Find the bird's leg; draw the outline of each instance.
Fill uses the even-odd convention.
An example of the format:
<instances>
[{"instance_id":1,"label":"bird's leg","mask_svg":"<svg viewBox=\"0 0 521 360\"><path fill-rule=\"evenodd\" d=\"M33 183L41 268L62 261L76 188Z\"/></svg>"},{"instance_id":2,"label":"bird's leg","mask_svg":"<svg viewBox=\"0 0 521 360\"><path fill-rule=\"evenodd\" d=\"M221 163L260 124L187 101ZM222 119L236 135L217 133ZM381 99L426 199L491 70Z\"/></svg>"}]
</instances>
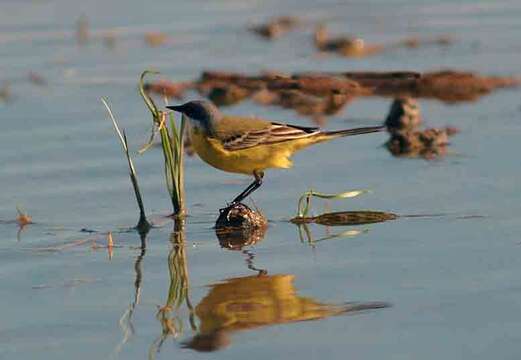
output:
<instances>
[{"instance_id":1,"label":"bird's leg","mask_svg":"<svg viewBox=\"0 0 521 360\"><path fill-rule=\"evenodd\" d=\"M262 185L262 181L264 174L262 171L254 171L253 175L254 175L255 179L251 184L232 201L231 205L233 205L241 202L252 193L256 190Z\"/></svg>"}]
</instances>

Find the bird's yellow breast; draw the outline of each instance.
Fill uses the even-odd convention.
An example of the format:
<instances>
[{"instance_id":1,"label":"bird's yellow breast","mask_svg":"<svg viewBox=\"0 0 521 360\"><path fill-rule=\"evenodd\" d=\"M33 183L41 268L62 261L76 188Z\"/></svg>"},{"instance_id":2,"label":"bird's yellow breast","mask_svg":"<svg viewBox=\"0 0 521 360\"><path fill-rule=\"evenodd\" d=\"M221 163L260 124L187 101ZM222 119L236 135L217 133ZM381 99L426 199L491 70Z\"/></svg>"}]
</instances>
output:
<instances>
[{"instance_id":1,"label":"bird's yellow breast","mask_svg":"<svg viewBox=\"0 0 521 360\"><path fill-rule=\"evenodd\" d=\"M198 155L206 162L214 167L228 172L248 174L251 175L255 171L262 171L268 168L288 168L292 166L292 162L289 158L296 149L294 145L288 142L282 143L256 146L248 148L230 151L225 149L220 141L216 139L207 137L197 128L193 127L191 133L191 138L193 146Z\"/></svg>"}]
</instances>

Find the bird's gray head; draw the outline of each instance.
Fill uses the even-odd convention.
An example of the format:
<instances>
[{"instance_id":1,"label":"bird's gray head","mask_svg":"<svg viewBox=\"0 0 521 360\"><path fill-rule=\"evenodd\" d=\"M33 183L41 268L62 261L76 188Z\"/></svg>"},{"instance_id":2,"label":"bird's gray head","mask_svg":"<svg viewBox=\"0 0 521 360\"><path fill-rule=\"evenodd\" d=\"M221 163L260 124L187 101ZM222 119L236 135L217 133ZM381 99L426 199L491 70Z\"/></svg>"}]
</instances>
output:
<instances>
[{"instance_id":1,"label":"bird's gray head","mask_svg":"<svg viewBox=\"0 0 521 360\"><path fill-rule=\"evenodd\" d=\"M211 133L214 131L215 123L219 121L222 117L222 115L215 105L211 102L207 100L193 100L195 101L190 101L181 105L173 106L167 106L167 108L176 111L180 112L188 117L192 124L194 126L203 128L207 132Z\"/></svg>"}]
</instances>

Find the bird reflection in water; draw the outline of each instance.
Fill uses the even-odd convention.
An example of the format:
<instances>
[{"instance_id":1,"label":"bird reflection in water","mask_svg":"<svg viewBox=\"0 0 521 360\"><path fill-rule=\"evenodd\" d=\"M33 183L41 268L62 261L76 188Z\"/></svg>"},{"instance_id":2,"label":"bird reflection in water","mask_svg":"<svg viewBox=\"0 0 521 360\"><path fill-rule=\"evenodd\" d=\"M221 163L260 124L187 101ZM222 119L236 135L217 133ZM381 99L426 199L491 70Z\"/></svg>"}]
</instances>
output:
<instances>
[{"instance_id":1,"label":"bird reflection in water","mask_svg":"<svg viewBox=\"0 0 521 360\"><path fill-rule=\"evenodd\" d=\"M325 303L299 294L294 285L295 276L291 274L282 274L268 275L267 271L256 267L253 262L255 255L253 251L245 248L263 240L266 228L254 231L236 232L216 232L220 245L224 248L241 252L245 255L248 268L258 273L254 275L227 279L209 286L209 291L195 307L191 305L189 294L189 277L182 229L172 234L172 248L169 258L169 266L171 281L166 304L157 312L157 318L161 324L162 333L152 345L149 351L149 358L154 358L160 350L162 344L167 337L180 338L183 334L183 323L188 323L194 336L182 343L182 347L202 352L217 351L230 345L234 333L245 330L252 330L271 325L323 319L329 317L388 307L388 302L369 302L365 303L351 302L336 304ZM181 315L187 311L179 311L184 303L188 311L188 320Z\"/></svg>"},{"instance_id":2,"label":"bird reflection in water","mask_svg":"<svg viewBox=\"0 0 521 360\"><path fill-rule=\"evenodd\" d=\"M257 271L257 275L233 278L211 285L208 293L194 309L199 322L197 334L189 340L183 343L183 347L203 352L215 351L231 345L231 334L244 330L251 330L265 326L311 320L316 320L339 315L387 307L388 303L380 302L332 304L323 303L312 298L299 295L294 285L295 276L290 274L268 275L266 270L260 270L253 265L254 253L243 248L256 243L263 239L265 233L264 229L248 233L223 234L217 231L217 236L222 247L232 250L240 250L247 256L246 261L249 269Z\"/></svg>"},{"instance_id":3,"label":"bird reflection in water","mask_svg":"<svg viewBox=\"0 0 521 360\"><path fill-rule=\"evenodd\" d=\"M227 279L223 282L212 285L209 292L195 308L195 313L200 322L197 335L183 343L183 347L205 352L215 351L227 347L231 342L231 334L243 330L251 330L265 326L311 320L317 320L329 317L388 307L387 303L379 302L331 304L321 302L309 297L305 297L298 294L294 286L294 275L288 274L279 274L275 275L258 275Z\"/></svg>"}]
</instances>

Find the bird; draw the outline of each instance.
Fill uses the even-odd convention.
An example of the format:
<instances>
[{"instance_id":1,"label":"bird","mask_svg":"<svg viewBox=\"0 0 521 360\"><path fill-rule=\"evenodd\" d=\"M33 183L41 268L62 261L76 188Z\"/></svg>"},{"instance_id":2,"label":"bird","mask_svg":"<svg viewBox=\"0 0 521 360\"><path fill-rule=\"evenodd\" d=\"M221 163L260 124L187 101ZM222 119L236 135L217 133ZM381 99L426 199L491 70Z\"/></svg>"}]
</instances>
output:
<instances>
[{"instance_id":1,"label":"bird","mask_svg":"<svg viewBox=\"0 0 521 360\"><path fill-rule=\"evenodd\" d=\"M252 175L254 180L248 187L232 200L230 206L240 203L262 185L265 170L272 168L289 168L293 165L290 157L296 152L309 146L341 137L384 131L385 126L375 126L333 131L324 131L316 127L306 127L275 122L253 117L245 117L224 115L210 100L193 100L180 105L166 106L171 110L182 113L188 120L192 145L195 151L203 161L216 168L228 172Z\"/></svg>"}]
</instances>

